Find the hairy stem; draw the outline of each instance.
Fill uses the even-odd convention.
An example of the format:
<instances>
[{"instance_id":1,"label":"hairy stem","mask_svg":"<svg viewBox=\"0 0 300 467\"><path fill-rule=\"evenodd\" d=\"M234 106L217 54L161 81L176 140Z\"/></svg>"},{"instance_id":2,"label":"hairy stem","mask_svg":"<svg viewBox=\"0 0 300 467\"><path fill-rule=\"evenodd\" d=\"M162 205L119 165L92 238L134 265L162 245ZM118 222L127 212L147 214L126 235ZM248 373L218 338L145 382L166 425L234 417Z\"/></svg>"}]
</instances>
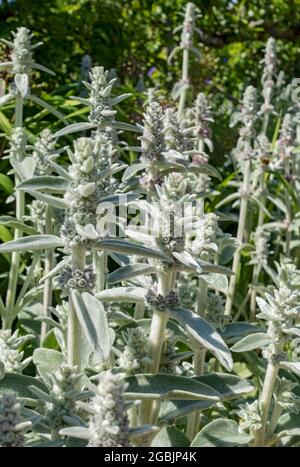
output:
<instances>
[{"instance_id":1,"label":"hairy stem","mask_svg":"<svg viewBox=\"0 0 300 467\"><path fill-rule=\"evenodd\" d=\"M237 275L240 264L241 252L241 248L243 243L245 227L247 216L249 194L250 186L250 182L251 162L248 158L246 159L244 165L243 190L243 194L241 198L241 202L239 218L237 236L238 247L234 254L233 261L232 270L234 274L231 277L229 285L225 308L225 315L231 315L235 291L237 283Z\"/></svg>"},{"instance_id":2,"label":"hairy stem","mask_svg":"<svg viewBox=\"0 0 300 467\"><path fill-rule=\"evenodd\" d=\"M67 330L67 347L68 363L71 365L76 365L80 368L81 359L80 356L81 334L81 329L80 325L71 297L69 297L68 327ZM72 266L73 270L76 269L84 270L85 264L86 255L86 251L84 247L80 246L72 247Z\"/></svg>"},{"instance_id":3,"label":"hairy stem","mask_svg":"<svg viewBox=\"0 0 300 467\"><path fill-rule=\"evenodd\" d=\"M11 264L8 282L8 286L6 298L6 316L3 322L3 328L10 328L13 320L13 313L16 295L20 262L20 252L13 252L11 258ZM25 210L25 193L20 190L16 190L16 218L22 222ZM15 128L22 127L23 123L23 99L21 95L17 94L15 104ZM15 229L14 234L14 240L20 239L23 235L23 232L19 229ZM16 173L15 175L15 186L21 181ZM24 154L18 154L17 158L20 162L23 158Z\"/></svg>"},{"instance_id":4,"label":"hairy stem","mask_svg":"<svg viewBox=\"0 0 300 467\"><path fill-rule=\"evenodd\" d=\"M279 369L279 367L277 364L269 363L267 369L260 399L261 415L261 420L262 425L260 429L256 431L255 438L255 443L254 441L256 447L264 447L266 442L266 436L267 424L269 413L270 405L272 397L274 387Z\"/></svg>"},{"instance_id":5,"label":"hairy stem","mask_svg":"<svg viewBox=\"0 0 300 467\"><path fill-rule=\"evenodd\" d=\"M44 284L43 299L43 316L48 317L50 312L49 311L52 304L52 278L46 279ZM47 275L52 269L54 265L54 251L50 249L45 251L45 256L44 275ZM51 206L47 205L46 209L45 218L45 234L52 234L52 210ZM48 326L46 322L42 322L41 327L41 334L40 339L42 344L48 330Z\"/></svg>"},{"instance_id":6,"label":"hairy stem","mask_svg":"<svg viewBox=\"0 0 300 467\"><path fill-rule=\"evenodd\" d=\"M182 72L182 76L181 83L186 84L188 84L189 76L189 49L185 48L183 51ZM180 97L178 109L178 118L180 119L183 115L184 110L186 101L187 89L185 89L187 88L183 89L180 95Z\"/></svg>"}]
</instances>

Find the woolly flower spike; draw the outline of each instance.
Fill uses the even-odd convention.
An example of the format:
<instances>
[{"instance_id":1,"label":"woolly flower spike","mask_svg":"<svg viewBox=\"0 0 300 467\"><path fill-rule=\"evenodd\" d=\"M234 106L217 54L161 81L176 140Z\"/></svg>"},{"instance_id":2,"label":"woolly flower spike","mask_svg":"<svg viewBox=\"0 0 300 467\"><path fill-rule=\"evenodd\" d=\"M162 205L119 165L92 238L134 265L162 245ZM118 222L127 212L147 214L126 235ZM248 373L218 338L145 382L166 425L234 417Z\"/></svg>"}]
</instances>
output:
<instances>
[{"instance_id":1,"label":"woolly flower spike","mask_svg":"<svg viewBox=\"0 0 300 467\"><path fill-rule=\"evenodd\" d=\"M74 418L74 422L76 419L78 411L76 405L76 401L83 398L84 393L76 389L79 383L81 377L76 366L72 366L64 363L60 367L54 374L50 375L50 389L49 394L45 401L45 412L44 419L47 425L52 429L58 429L69 424L66 419Z\"/></svg>"},{"instance_id":2,"label":"woolly flower spike","mask_svg":"<svg viewBox=\"0 0 300 467\"><path fill-rule=\"evenodd\" d=\"M24 447L24 434L25 428L28 428L31 423L29 422L22 422L20 417L21 409L21 404L17 402L15 395L11 394L3 394L0 400L0 447Z\"/></svg>"},{"instance_id":3,"label":"woolly flower spike","mask_svg":"<svg viewBox=\"0 0 300 467\"><path fill-rule=\"evenodd\" d=\"M213 213L207 213L198 223L198 227L192 235L188 235L187 240L187 246L191 253L196 257L202 260L207 261L211 261L218 250L216 242L216 238L218 231L218 216Z\"/></svg>"},{"instance_id":4,"label":"woolly flower spike","mask_svg":"<svg viewBox=\"0 0 300 467\"><path fill-rule=\"evenodd\" d=\"M164 117L162 109L158 102L151 102L148 106L145 114L144 115L143 127L144 127L143 135L139 139L141 140L142 150L142 154L141 159L143 162L150 163L164 159L162 154L166 149L163 132L164 121Z\"/></svg>"},{"instance_id":5,"label":"woolly flower spike","mask_svg":"<svg viewBox=\"0 0 300 467\"><path fill-rule=\"evenodd\" d=\"M149 354L149 348L148 344L147 337L142 328L139 327L135 328L128 328L127 331L122 333L123 340L127 343L121 351L119 359L119 366L126 370L127 374L145 373L150 363Z\"/></svg>"},{"instance_id":6,"label":"woolly flower spike","mask_svg":"<svg viewBox=\"0 0 300 467\"><path fill-rule=\"evenodd\" d=\"M254 436L255 432L260 429L262 425L261 416L261 408L259 402L257 400L252 403L247 403L241 406L239 411L237 412L242 421L239 426L239 432L245 431L249 431L252 436Z\"/></svg>"},{"instance_id":7,"label":"woolly flower spike","mask_svg":"<svg viewBox=\"0 0 300 467\"><path fill-rule=\"evenodd\" d=\"M122 376L117 374L108 373L101 375L100 379L93 402L93 414L90 419L89 428L91 436L87 447L126 447L130 446L129 439L129 424L123 395L127 387L123 380Z\"/></svg>"},{"instance_id":8,"label":"woolly flower spike","mask_svg":"<svg viewBox=\"0 0 300 467\"><path fill-rule=\"evenodd\" d=\"M251 264L260 264L267 263L267 260L269 252L268 244L269 236L270 236L268 232L264 229L262 227L258 226L254 234L254 238L255 250L252 254L252 257Z\"/></svg>"},{"instance_id":9,"label":"woolly flower spike","mask_svg":"<svg viewBox=\"0 0 300 467\"><path fill-rule=\"evenodd\" d=\"M20 351L20 348L27 342L33 338L33 336L29 335L21 337L18 336L18 330L12 335L10 330L0 330L0 362L4 364L5 372L21 373L26 366L31 362L31 356L23 361L24 352Z\"/></svg>"},{"instance_id":10,"label":"woolly flower spike","mask_svg":"<svg viewBox=\"0 0 300 467\"><path fill-rule=\"evenodd\" d=\"M275 74L277 62L276 51L276 42L274 38L270 37L266 43L264 60L263 58L264 68L262 78L262 84L266 83L268 85L272 85L274 84L269 82L272 81L272 80Z\"/></svg>"},{"instance_id":11,"label":"woolly flower spike","mask_svg":"<svg viewBox=\"0 0 300 467\"><path fill-rule=\"evenodd\" d=\"M88 427L72 427L61 430L59 434L88 440L88 447L130 447L129 438L130 432L127 414L127 408L123 395L127 387L123 380L122 375L109 372L104 372L99 377L99 382L98 386L91 386L95 395L90 404L82 403L79 405L90 414L90 418Z\"/></svg>"},{"instance_id":12,"label":"woolly flower spike","mask_svg":"<svg viewBox=\"0 0 300 467\"><path fill-rule=\"evenodd\" d=\"M20 158L20 155L25 156L26 146L27 140L24 128L20 127L15 127L11 135L10 142L10 147L8 151L11 158L16 160Z\"/></svg>"},{"instance_id":13,"label":"woolly flower spike","mask_svg":"<svg viewBox=\"0 0 300 467\"><path fill-rule=\"evenodd\" d=\"M276 390L275 395L276 404L286 411L296 413L298 414L300 411L300 397L295 393L293 391L298 385L294 382L285 378L281 378L279 382Z\"/></svg>"},{"instance_id":14,"label":"woolly flower spike","mask_svg":"<svg viewBox=\"0 0 300 467\"><path fill-rule=\"evenodd\" d=\"M225 314L224 298L220 295L209 291L207 297L207 303L206 318L213 326L222 330L224 329L224 325L229 324L227 323L231 321L231 317Z\"/></svg>"},{"instance_id":15,"label":"woolly flower spike","mask_svg":"<svg viewBox=\"0 0 300 467\"><path fill-rule=\"evenodd\" d=\"M181 40L181 44L180 44L183 49L188 49L192 48L193 44L193 34L195 22L196 14L196 7L193 3L189 2L186 6L185 14L182 33Z\"/></svg>"},{"instance_id":16,"label":"woolly flower spike","mask_svg":"<svg viewBox=\"0 0 300 467\"><path fill-rule=\"evenodd\" d=\"M182 154L187 148L186 142L183 133L181 126L178 120L177 113L174 109L167 109L165 113L164 120L164 132L165 138L166 150L173 150L178 152Z\"/></svg>"},{"instance_id":17,"label":"woolly flower spike","mask_svg":"<svg viewBox=\"0 0 300 467\"><path fill-rule=\"evenodd\" d=\"M276 146L276 152L281 160L284 160L292 156L294 149L294 145L293 145L295 138L295 123L292 118L291 114L286 113L283 120L280 132L280 136Z\"/></svg>"},{"instance_id":18,"label":"woolly flower spike","mask_svg":"<svg viewBox=\"0 0 300 467\"><path fill-rule=\"evenodd\" d=\"M32 35L28 29L24 27L21 27L16 30L18 31L12 33L14 37L13 48L11 56L13 63L13 73L15 74L19 73L29 75L31 71L33 63L31 50L32 48L31 43Z\"/></svg>"},{"instance_id":19,"label":"woolly flower spike","mask_svg":"<svg viewBox=\"0 0 300 467\"><path fill-rule=\"evenodd\" d=\"M69 173L72 180L65 195L65 199L68 203L70 207L67 213L64 225L61 230L61 235L71 247L76 245L83 244L87 245L98 239L98 234L95 228L97 219L97 206L101 198L112 191L114 187L109 170L110 166L110 157L114 152L108 136L104 134L98 134L93 140L86 138L80 138L74 143L75 153L70 155L72 163L69 169Z\"/></svg>"},{"instance_id":20,"label":"woolly flower spike","mask_svg":"<svg viewBox=\"0 0 300 467\"><path fill-rule=\"evenodd\" d=\"M36 162L36 172L40 175L46 174L51 168L51 161L58 155L55 152L55 146L56 142L50 130L45 129L41 132L40 136L34 145L34 149L32 155Z\"/></svg>"},{"instance_id":21,"label":"woolly flower spike","mask_svg":"<svg viewBox=\"0 0 300 467\"><path fill-rule=\"evenodd\" d=\"M108 71L105 71L103 67L93 67L90 76L91 84L85 83L90 91L90 95L89 102L91 106L91 111L89 116L89 120L96 125L98 130L103 130L111 133L112 129L111 127L116 111L112 110L111 91L116 80L116 78L109 80L108 75Z\"/></svg>"},{"instance_id":22,"label":"woolly flower spike","mask_svg":"<svg viewBox=\"0 0 300 467\"><path fill-rule=\"evenodd\" d=\"M257 317L268 321L268 327L267 334L270 339L270 343L263 351L263 355L269 362L276 363L286 359L286 355L282 350L285 344L291 341L293 335L297 335L297 328L295 328L295 323L299 318L300 284L300 271L291 263L283 263L278 267L277 289L274 290L272 295L267 293L265 295L266 300L257 297L257 302L261 312Z\"/></svg>"},{"instance_id":23,"label":"woolly flower spike","mask_svg":"<svg viewBox=\"0 0 300 467\"><path fill-rule=\"evenodd\" d=\"M242 121L245 127L241 131L241 136L252 136L253 132L253 126L256 120L257 116L257 92L255 88L251 86L248 86L244 94L242 108Z\"/></svg>"},{"instance_id":24,"label":"woolly flower spike","mask_svg":"<svg viewBox=\"0 0 300 467\"><path fill-rule=\"evenodd\" d=\"M195 126L194 130L194 134L196 141L196 145L201 140L208 143L209 149L212 150L211 141L209 145L208 141L210 141L211 133L209 126L209 124L214 122L212 115L211 106L210 106L206 97L204 93L199 93L196 100L193 111L194 112L195 120L194 124ZM194 148L198 150L198 147Z\"/></svg>"}]
</instances>

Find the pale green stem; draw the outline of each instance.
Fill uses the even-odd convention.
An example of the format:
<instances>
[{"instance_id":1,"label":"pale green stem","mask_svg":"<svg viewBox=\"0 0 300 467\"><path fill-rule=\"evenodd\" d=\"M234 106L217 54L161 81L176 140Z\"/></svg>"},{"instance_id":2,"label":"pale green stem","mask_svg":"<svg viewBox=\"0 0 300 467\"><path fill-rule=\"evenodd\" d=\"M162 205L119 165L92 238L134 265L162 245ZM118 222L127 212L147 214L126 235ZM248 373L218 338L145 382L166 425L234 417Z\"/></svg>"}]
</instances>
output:
<instances>
[{"instance_id":1,"label":"pale green stem","mask_svg":"<svg viewBox=\"0 0 300 467\"><path fill-rule=\"evenodd\" d=\"M276 427L278 421L283 411L283 409L279 404L275 403L274 409L272 414L270 422L268 431L268 435L271 436L273 434Z\"/></svg>"},{"instance_id":2,"label":"pale green stem","mask_svg":"<svg viewBox=\"0 0 300 467\"><path fill-rule=\"evenodd\" d=\"M248 206L250 183L251 162L250 159L246 159L244 164L243 191L243 196L241 197L241 201L239 218L237 236L238 247L234 254L233 261L232 270L234 274L231 276L228 291L225 308L225 315L231 315L234 297L237 281L237 274L240 266L241 250L243 243Z\"/></svg>"},{"instance_id":3,"label":"pale green stem","mask_svg":"<svg viewBox=\"0 0 300 467\"><path fill-rule=\"evenodd\" d=\"M69 297L68 323L67 334L67 349L68 363L71 365L78 365L80 370L81 357L80 359L81 335L81 329L80 325L71 297ZM85 248L81 246L77 246L72 248L72 266L73 270L77 269L84 270L85 266L86 252Z\"/></svg>"},{"instance_id":4,"label":"pale green stem","mask_svg":"<svg viewBox=\"0 0 300 467\"><path fill-rule=\"evenodd\" d=\"M206 349L200 346L197 340L191 339L194 353L193 362L195 375L199 376L203 374L205 366ZM197 314L201 316L205 315L207 304L207 284L200 276L199 281L199 287L197 305ZM195 411L188 416L186 436L192 441L197 434L200 421L201 411Z\"/></svg>"},{"instance_id":5,"label":"pale green stem","mask_svg":"<svg viewBox=\"0 0 300 467\"><path fill-rule=\"evenodd\" d=\"M286 189L285 198L285 203L287 210L287 216L286 220L287 224L286 233L286 239L285 254L288 258L290 256L291 242L292 239L291 232L292 215L291 204L290 196L287 190ZM290 173L289 161L286 161L285 168L285 176L288 180L289 179Z\"/></svg>"},{"instance_id":6,"label":"pale green stem","mask_svg":"<svg viewBox=\"0 0 300 467\"><path fill-rule=\"evenodd\" d=\"M136 320L140 320L144 318L145 306L144 302L138 302L137 304L136 302L134 313L134 319Z\"/></svg>"},{"instance_id":7,"label":"pale green stem","mask_svg":"<svg viewBox=\"0 0 300 467\"><path fill-rule=\"evenodd\" d=\"M17 287L20 261L20 252L13 252L11 258L11 264L8 282L8 286L6 298L6 315L2 324L4 329L10 328L12 324ZM22 222L25 210L25 195L24 191L16 190L16 218ZM21 95L17 94L15 104L15 127L22 127L23 123L23 99ZM23 235L23 232L19 229L15 229L14 234L14 240L20 239ZM15 175L15 186L21 181L16 173ZM20 161L22 160L23 154L18 154L16 158Z\"/></svg>"},{"instance_id":8,"label":"pale green stem","mask_svg":"<svg viewBox=\"0 0 300 467\"><path fill-rule=\"evenodd\" d=\"M162 350L165 339L165 334L168 317L166 313L163 313L157 310L153 310L149 339L149 355L151 362L148 369L149 373L158 373L161 359ZM142 402L140 409L139 420L140 424L154 423L153 416L155 405L152 400L147 400ZM172 271L166 274L160 274L158 278L158 293L165 297L172 288L174 272ZM147 445L147 436L144 441Z\"/></svg>"},{"instance_id":9,"label":"pale green stem","mask_svg":"<svg viewBox=\"0 0 300 467\"><path fill-rule=\"evenodd\" d=\"M186 48L183 51L182 72L182 83L188 83L189 75L189 50L190 49ZM186 101L187 89L185 89L181 92L180 97L178 109L178 118L180 119L183 115L184 110Z\"/></svg>"},{"instance_id":10,"label":"pale green stem","mask_svg":"<svg viewBox=\"0 0 300 467\"><path fill-rule=\"evenodd\" d=\"M253 274L251 286L250 310L250 321L255 321L256 313L256 304L257 288L259 276L262 268L261 264L256 264L253 270Z\"/></svg>"},{"instance_id":11,"label":"pale green stem","mask_svg":"<svg viewBox=\"0 0 300 467\"><path fill-rule=\"evenodd\" d=\"M50 308L52 304L52 278L46 279L44 284L43 299L43 315L47 318L50 314ZM46 250L45 254L44 275L46 276L53 269L54 265L54 251L50 249ZM52 210L51 206L47 205L45 215L45 234L52 234ZM42 322L41 327L41 333L40 340L42 344L48 331L48 325L46 322Z\"/></svg>"},{"instance_id":12,"label":"pale green stem","mask_svg":"<svg viewBox=\"0 0 300 467\"><path fill-rule=\"evenodd\" d=\"M105 285L107 269L107 256L106 252L102 251L100 252L97 251L93 252L93 260L94 268L96 275L96 293L101 291L105 289Z\"/></svg>"},{"instance_id":13,"label":"pale green stem","mask_svg":"<svg viewBox=\"0 0 300 467\"><path fill-rule=\"evenodd\" d=\"M260 429L256 431L255 438L255 447L265 447L266 437L267 424L269 413L270 405L272 397L274 387L279 369L279 365L271 363L269 363L267 369L263 386L262 392L259 400L261 409L261 423L262 425Z\"/></svg>"}]
</instances>

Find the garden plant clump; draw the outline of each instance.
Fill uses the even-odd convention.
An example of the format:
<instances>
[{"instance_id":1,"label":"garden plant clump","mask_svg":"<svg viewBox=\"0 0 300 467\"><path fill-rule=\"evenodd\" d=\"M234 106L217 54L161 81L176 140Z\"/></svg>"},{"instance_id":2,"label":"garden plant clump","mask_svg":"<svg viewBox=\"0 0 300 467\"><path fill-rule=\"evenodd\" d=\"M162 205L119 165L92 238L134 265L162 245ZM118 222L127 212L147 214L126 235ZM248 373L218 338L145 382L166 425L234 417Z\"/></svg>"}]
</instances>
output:
<instances>
[{"instance_id":1,"label":"garden plant clump","mask_svg":"<svg viewBox=\"0 0 300 467\"><path fill-rule=\"evenodd\" d=\"M26 27L19 27L5 43L8 60L0 64L1 71L10 75L9 86L0 99L2 121L6 122L8 173L0 175L8 193L9 212L0 216L0 252L5 271L1 275L0 316L0 447L281 447L300 446L300 151L300 103L292 83L283 80L275 41L271 36L261 53L261 87L247 86L230 118L230 126L236 128L237 139L222 168L212 163L215 119L213 105L203 91L195 95L190 72L199 58L198 39L201 35L201 11L192 3L186 3L182 24L175 29L181 38L171 51L168 63L181 65L181 77L167 97L159 88L139 94L139 111L135 120L126 117L122 102L137 97L122 89L116 71L93 65L86 55L81 68L82 82L59 110L39 96L39 77L54 72L34 61L36 48L42 45ZM27 111L40 107L36 123L28 125ZM54 124L45 126L42 119L50 115Z\"/></svg>"}]
</instances>

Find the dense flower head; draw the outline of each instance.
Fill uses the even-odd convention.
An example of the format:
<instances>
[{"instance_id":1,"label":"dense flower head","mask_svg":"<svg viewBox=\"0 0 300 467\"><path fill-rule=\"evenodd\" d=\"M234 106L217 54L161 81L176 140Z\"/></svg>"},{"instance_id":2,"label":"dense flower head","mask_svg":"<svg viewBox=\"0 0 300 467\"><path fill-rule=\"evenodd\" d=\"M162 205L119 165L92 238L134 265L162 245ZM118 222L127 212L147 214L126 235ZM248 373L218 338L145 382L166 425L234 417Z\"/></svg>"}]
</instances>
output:
<instances>
[{"instance_id":1,"label":"dense flower head","mask_svg":"<svg viewBox=\"0 0 300 467\"><path fill-rule=\"evenodd\" d=\"M159 103L153 100L147 107L146 111L144 115L143 127L144 127L143 135L140 137L142 149L142 153L141 160L150 163L164 159L162 154L166 149L165 141L163 132L164 120L164 116L163 111Z\"/></svg>"},{"instance_id":2,"label":"dense flower head","mask_svg":"<svg viewBox=\"0 0 300 467\"><path fill-rule=\"evenodd\" d=\"M106 372L100 375L98 386L94 388L95 395L91 403L91 408L92 414L90 418L89 427L90 438L88 443L88 447L129 447L129 425L124 398L124 393L127 386L120 374L114 374L110 372Z\"/></svg>"},{"instance_id":3,"label":"dense flower head","mask_svg":"<svg viewBox=\"0 0 300 467\"><path fill-rule=\"evenodd\" d=\"M17 400L14 394L3 394L0 398L0 447L24 447L25 438L24 437L24 431L22 430L21 419L21 404Z\"/></svg>"},{"instance_id":4,"label":"dense flower head","mask_svg":"<svg viewBox=\"0 0 300 467\"><path fill-rule=\"evenodd\" d=\"M193 45L193 33L196 15L196 7L192 2L188 2L186 6L182 33L181 38L181 47L185 49L190 49Z\"/></svg>"},{"instance_id":5,"label":"dense flower head","mask_svg":"<svg viewBox=\"0 0 300 467\"><path fill-rule=\"evenodd\" d=\"M13 38L14 36L12 53L11 55L13 63L13 73L15 74L19 73L29 75L31 71L33 60L32 61L31 43L32 35L28 29L24 27L19 27L16 32L13 32Z\"/></svg>"},{"instance_id":6,"label":"dense flower head","mask_svg":"<svg viewBox=\"0 0 300 467\"><path fill-rule=\"evenodd\" d=\"M44 129L41 133L34 146L32 155L36 163L36 167L35 170L38 175L42 175L48 173L51 169L51 161L56 157L55 152L55 146L56 142L53 135L49 129Z\"/></svg>"},{"instance_id":7,"label":"dense flower head","mask_svg":"<svg viewBox=\"0 0 300 467\"><path fill-rule=\"evenodd\" d=\"M113 133L112 125L116 111L112 110L111 96L111 92L116 79L109 79L109 72L102 67L99 66L92 68L90 75L90 83L89 87L90 91L90 96L89 100L91 105L91 112L90 110L89 120L96 125L98 130L106 131L109 135Z\"/></svg>"},{"instance_id":8,"label":"dense flower head","mask_svg":"<svg viewBox=\"0 0 300 467\"><path fill-rule=\"evenodd\" d=\"M174 150L180 153L184 153L187 149L186 139L183 133L183 130L178 119L177 114L175 110L171 108L166 109L164 119L164 136L165 140L166 150Z\"/></svg>"},{"instance_id":9,"label":"dense flower head","mask_svg":"<svg viewBox=\"0 0 300 467\"><path fill-rule=\"evenodd\" d=\"M2 329L0 332L0 360L4 365L5 372L21 373L31 360L31 358L23 359L24 353L21 349L25 343L32 339L32 335L23 336L19 336L19 331L11 332L11 330L6 330Z\"/></svg>"},{"instance_id":10,"label":"dense flower head","mask_svg":"<svg viewBox=\"0 0 300 467\"><path fill-rule=\"evenodd\" d=\"M10 139L10 143L9 154L11 158L16 159L16 160L20 158L20 156L25 157L27 139L26 136L25 129L21 127L15 127L12 132Z\"/></svg>"},{"instance_id":11,"label":"dense flower head","mask_svg":"<svg viewBox=\"0 0 300 467\"><path fill-rule=\"evenodd\" d=\"M150 362L149 355L149 347L146 335L142 328L138 327L134 328L129 328L122 333L123 340L121 341L125 342L125 346L120 346L121 353L118 360L119 366L124 369L125 369L127 374L145 373L147 369Z\"/></svg>"}]
</instances>

